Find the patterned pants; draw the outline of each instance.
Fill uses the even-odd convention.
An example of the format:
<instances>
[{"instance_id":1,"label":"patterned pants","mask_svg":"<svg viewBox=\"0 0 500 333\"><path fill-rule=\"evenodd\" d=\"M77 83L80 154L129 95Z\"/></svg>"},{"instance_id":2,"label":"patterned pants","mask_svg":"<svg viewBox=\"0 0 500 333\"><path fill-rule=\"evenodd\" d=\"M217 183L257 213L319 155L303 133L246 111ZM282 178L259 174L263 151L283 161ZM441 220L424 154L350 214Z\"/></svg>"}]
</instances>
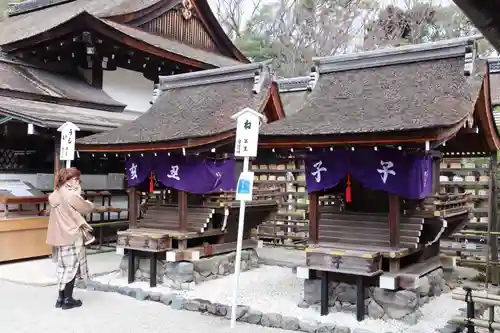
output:
<instances>
[{"instance_id":1,"label":"patterned pants","mask_svg":"<svg viewBox=\"0 0 500 333\"><path fill-rule=\"evenodd\" d=\"M57 247L57 282L59 290L63 290L66 284L72 281L75 277L87 280L89 275L88 272L86 250L81 237L72 245Z\"/></svg>"}]
</instances>

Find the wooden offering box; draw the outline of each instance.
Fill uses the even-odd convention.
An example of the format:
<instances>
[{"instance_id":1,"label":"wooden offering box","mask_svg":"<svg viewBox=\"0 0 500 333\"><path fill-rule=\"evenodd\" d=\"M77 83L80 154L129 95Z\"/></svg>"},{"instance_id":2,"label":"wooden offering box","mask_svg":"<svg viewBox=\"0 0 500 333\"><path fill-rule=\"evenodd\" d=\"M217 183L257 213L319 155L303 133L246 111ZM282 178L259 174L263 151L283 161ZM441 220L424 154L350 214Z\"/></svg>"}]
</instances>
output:
<instances>
[{"instance_id":1,"label":"wooden offering box","mask_svg":"<svg viewBox=\"0 0 500 333\"><path fill-rule=\"evenodd\" d=\"M19 180L1 180L0 186L0 262L46 256L50 255L52 251L50 246L46 244L46 238L48 223L48 216L41 216L41 212L46 208L47 200L47 196L40 191L34 188L31 184L23 182Z\"/></svg>"}]
</instances>

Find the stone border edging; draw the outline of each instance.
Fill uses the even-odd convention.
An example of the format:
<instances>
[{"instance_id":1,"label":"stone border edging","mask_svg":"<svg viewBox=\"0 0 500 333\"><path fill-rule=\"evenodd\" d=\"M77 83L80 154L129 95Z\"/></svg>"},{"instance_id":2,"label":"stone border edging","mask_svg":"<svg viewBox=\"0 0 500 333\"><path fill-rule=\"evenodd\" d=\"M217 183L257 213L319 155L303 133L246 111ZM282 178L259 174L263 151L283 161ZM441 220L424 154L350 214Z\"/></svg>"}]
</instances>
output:
<instances>
[{"instance_id":1,"label":"stone border edging","mask_svg":"<svg viewBox=\"0 0 500 333\"><path fill-rule=\"evenodd\" d=\"M122 295L131 297L141 301L149 301L158 302L168 306L175 310L183 310L204 313L228 319L230 319L231 313L231 306L202 299L187 299L176 293L164 294L152 291L146 291L140 288L132 288L128 286L116 286L90 280L88 281L78 280L75 285L77 288L105 292L114 292ZM295 331L310 333L374 333L367 329L356 328L354 329L332 323L323 323L315 321L304 321L292 316L286 316L276 313L265 313L240 304L237 310L237 321L266 327L279 328L284 330ZM461 333L466 327L449 321L445 327L436 329L439 333ZM478 306L476 312L477 316L486 310ZM465 309L460 309L461 312L465 312Z\"/></svg>"}]
</instances>

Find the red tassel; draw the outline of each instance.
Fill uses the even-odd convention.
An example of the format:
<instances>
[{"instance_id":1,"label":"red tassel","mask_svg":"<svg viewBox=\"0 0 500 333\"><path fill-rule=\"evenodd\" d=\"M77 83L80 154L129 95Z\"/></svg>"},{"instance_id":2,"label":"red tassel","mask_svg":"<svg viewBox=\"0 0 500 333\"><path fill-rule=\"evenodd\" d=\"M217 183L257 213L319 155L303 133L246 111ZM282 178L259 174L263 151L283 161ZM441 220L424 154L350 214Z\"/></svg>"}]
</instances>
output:
<instances>
[{"instance_id":1,"label":"red tassel","mask_svg":"<svg viewBox=\"0 0 500 333\"><path fill-rule=\"evenodd\" d=\"M151 172L150 177L149 192L152 193L154 192L154 187L153 172Z\"/></svg>"},{"instance_id":2,"label":"red tassel","mask_svg":"<svg viewBox=\"0 0 500 333\"><path fill-rule=\"evenodd\" d=\"M351 192L351 186L350 175L348 172L347 176L347 180L346 195L346 202L349 203L352 201Z\"/></svg>"}]
</instances>

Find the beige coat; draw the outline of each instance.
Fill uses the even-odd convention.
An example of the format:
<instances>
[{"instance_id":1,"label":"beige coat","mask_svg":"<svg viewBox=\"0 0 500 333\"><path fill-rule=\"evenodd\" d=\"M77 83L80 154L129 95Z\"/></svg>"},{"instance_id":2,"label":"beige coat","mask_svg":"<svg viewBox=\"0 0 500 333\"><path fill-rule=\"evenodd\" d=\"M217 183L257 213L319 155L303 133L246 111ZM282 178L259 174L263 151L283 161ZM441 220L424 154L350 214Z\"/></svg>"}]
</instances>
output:
<instances>
[{"instance_id":1,"label":"beige coat","mask_svg":"<svg viewBox=\"0 0 500 333\"><path fill-rule=\"evenodd\" d=\"M80 196L81 188L78 186L72 186L65 184L49 196L49 201L50 209L49 222L47 234L47 244L54 246L61 246L72 245L76 240L80 234L80 229L86 222L82 214L88 214L94 209L94 205Z\"/></svg>"}]
</instances>

